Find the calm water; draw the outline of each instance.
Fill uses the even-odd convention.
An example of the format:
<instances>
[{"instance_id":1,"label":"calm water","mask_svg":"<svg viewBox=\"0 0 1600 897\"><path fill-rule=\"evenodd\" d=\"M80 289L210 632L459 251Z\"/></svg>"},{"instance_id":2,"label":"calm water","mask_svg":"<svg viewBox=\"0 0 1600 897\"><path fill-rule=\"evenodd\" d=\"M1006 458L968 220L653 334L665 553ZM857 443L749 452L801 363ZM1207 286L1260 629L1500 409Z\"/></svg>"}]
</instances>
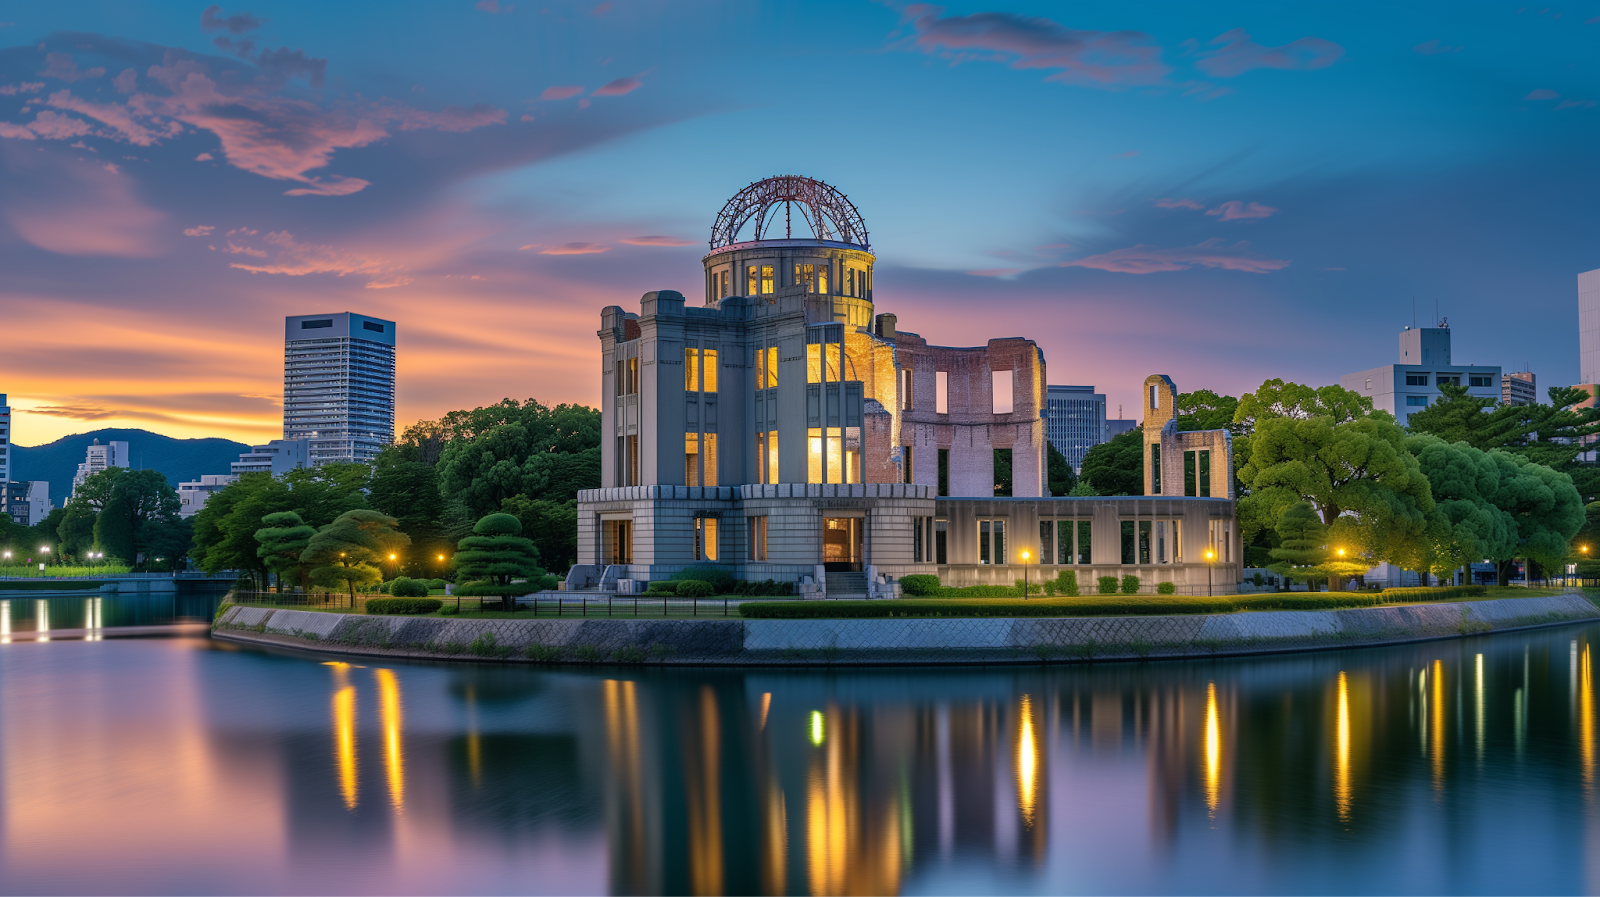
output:
<instances>
[{"instance_id":1,"label":"calm water","mask_svg":"<svg viewBox=\"0 0 1600 897\"><path fill-rule=\"evenodd\" d=\"M529 668L335 663L182 637L0 644L0 891L26 893L1022 893L1560 893L1600 888L1600 802L1596 790L1596 701L1591 647L1600 627L1582 626L1397 648L1231 661L908 672L543 671Z\"/></svg>"}]
</instances>

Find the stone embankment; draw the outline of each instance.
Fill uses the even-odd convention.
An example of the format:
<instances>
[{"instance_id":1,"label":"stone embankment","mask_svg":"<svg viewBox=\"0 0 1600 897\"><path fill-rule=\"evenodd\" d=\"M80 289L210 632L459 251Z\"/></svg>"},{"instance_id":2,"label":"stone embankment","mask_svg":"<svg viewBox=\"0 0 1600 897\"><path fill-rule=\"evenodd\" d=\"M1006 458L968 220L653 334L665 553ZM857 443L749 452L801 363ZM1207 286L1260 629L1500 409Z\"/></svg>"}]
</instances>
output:
<instances>
[{"instance_id":1,"label":"stone embankment","mask_svg":"<svg viewBox=\"0 0 1600 897\"><path fill-rule=\"evenodd\" d=\"M1067 618L768 620L488 619L354 615L241 606L229 607L213 625L214 638L296 647L334 653L442 659L581 664L740 665L1026 663L1195 657L1326 649L1444 638L1600 619L1600 610L1581 594L1322 611L1282 611L1203 615Z\"/></svg>"}]
</instances>

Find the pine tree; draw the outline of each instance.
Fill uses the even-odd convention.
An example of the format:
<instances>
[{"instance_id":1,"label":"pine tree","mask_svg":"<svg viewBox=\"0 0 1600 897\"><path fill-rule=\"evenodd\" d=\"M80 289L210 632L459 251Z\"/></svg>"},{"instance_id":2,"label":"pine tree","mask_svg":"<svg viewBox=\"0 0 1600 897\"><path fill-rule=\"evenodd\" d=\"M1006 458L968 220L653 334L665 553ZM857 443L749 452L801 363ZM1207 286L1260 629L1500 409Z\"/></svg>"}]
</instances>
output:
<instances>
[{"instance_id":1,"label":"pine tree","mask_svg":"<svg viewBox=\"0 0 1600 897\"><path fill-rule=\"evenodd\" d=\"M456 591L463 596L500 596L507 609L511 608L513 597L533 590L538 586L527 583L513 584L513 579L534 580L546 573L539 565L539 552L532 541L522 536L522 524L515 516L505 513L494 513L481 518L473 528L473 535L461 539L454 559L459 579L467 581Z\"/></svg>"},{"instance_id":2,"label":"pine tree","mask_svg":"<svg viewBox=\"0 0 1600 897\"><path fill-rule=\"evenodd\" d=\"M260 544L257 553L267 568L277 575L277 590L281 593L283 589L283 580L286 575L293 574L297 584L304 588L306 568L301 561L301 556L317 533L315 528L305 523L298 513L290 511L269 514L262 518L263 527L255 532L255 538Z\"/></svg>"},{"instance_id":3,"label":"pine tree","mask_svg":"<svg viewBox=\"0 0 1600 897\"><path fill-rule=\"evenodd\" d=\"M1321 565L1326 557L1325 542L1327 528L1309 501L1299 501L1285 508L1279 518L1276 528L1281 540L1280 547L1271 549L1270 554L1275 562L1270 568L1282 575L1296 579L1307 580L1324 574Z\"/></svg>"}]
</instances>

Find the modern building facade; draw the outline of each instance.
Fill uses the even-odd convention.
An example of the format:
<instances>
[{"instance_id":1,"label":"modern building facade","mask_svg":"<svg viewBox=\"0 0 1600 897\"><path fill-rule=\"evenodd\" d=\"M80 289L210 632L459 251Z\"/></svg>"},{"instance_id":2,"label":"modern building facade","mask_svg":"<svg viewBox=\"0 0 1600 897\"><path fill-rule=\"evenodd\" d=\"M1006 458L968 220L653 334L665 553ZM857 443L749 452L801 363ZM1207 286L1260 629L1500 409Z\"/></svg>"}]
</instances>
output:
<instances>
[{"instance_id":1,"label":"modern building facade","mask_svg":"<svg viewBox=\"0 0 1600 897\"><path fill-rule=\"evenodd\" d=\"M1084 456L1091 447L1109 440L1106 413L1106 398L1092 386L1049 385L1046 390L1045 423L1048 442L1063 455L1075 470L1081 468Z\"/></svg>"},{"instance_id":2,"label":"modern building facade","mask_svg":"<svg viewBox=\"0 0 1600 897\"><path fill-rule=\"evenodd\" d=\"M1600 268L1578 274L1579 308L1579 318L1580 382L1586 384L1600 384Z\"/></svg>"},{"instance_id":3,"label":"modern building facade","mask_svg":"<svg viewBox=\"0 0 1600 897\"><path fill-rule=\"evenodd\" d=\"M45 481L0 481L0 511L8 515L15 523L25 526L31 526L43 521L54 507L49 497L49 483Z\"/></svg>"},{"instance_id":4,"label":"modern building facade","mask_svg":"<svg viewBox=\"0 0 1600 897\"><path fill-rule=\"evenodd\" d=\"M1343 375L1340 386L1372 399L1374 408L1390 412L1404 426L1412 412L1425 409L1442 397L1439 387L1441 383L1453 383L1467 388L1469 395L1499 401L1502 395L1502 374L1500 366L1460 365L1453 363L1451 347L1451 332L1446 321L1440 320L1440 326L1432 328L1405 328L1399 335L1399 363Z\"/></svg>"},{"instance_id":5,"label":"modern building facade","mask_svg":"<svg viewBox=\"0 0 1600 897\"><path fill-rule=\"evenodd\" d=\"M98 438L87 448L85 461L79 465L73 480L73 494L89 476L112 467L130 468L130 456L129 443L125 441L112 441L102 444Z\"/></svg>"},{"instance_id":6,"label":"modern building facade","mask_svg":"<svg viewBox=\"0 0 1600 897\"><path fill-rule=\"evenodd\" d=\"M1504 405L1526 405L1538 403L1538 397L1535 374L1530 371L1505 373L1501 378L1501 400Z\"/></svg>"},{"instance_id":7,"label":"modern building facade","mask_svg":"<svg viewBox=\"0 0 1600 897\"><path fill-rule=\"evenodd\" d=\"M10 482L12 473L11 430L11 411L5 394L0 394L0 484Z\"/></svg>"},{"instance_id":8,"label":"modern building facade","mask_svg":"<svg viewBox=\"0 0 1600 897\"><path fill-rule=\"evenodd\" d=\"M938 573L947 584L1004 583L1075 567L1086 586L1097 575L1139 575L1153 591L1158 581L1204 592L1208 569L1201 546L1214 543L1214 578L1229 592L1237 581L1239 551L1231 494L1102 499L1044 498L1046 362L1034 341L1014 336L971 347L936 347L873 306L873 257L861 216L842 194L817 180L789 176L753 183L723 207L703 262L705 301L696 308L675 290L646 292L636 313L613 305L601 311L602 488L579 492L579 564L569 573L568 586L623 589L693 566L716 564L741 579L797 582L802 595L889 595L893 579L912 573ZM1210 462L1231 485L1231 448ZM795 221L811 225L809 238L794 236ZM1174 431L1176 454L1190 448Z\"/></svg>"},{"instance_id":9,"label":"modern building facade","mask_svg":"<svg viewBox=\"0 0 1600 897\"><path fill-rule=\"evenodd\" d=\"M241 453L238 460L230 463L230 473L236 477L246 473L269 473L275 476L281 476L294 469L314 466L311 460L311 445L309 439L270 440L266 445L252 447L249 452Z\"/></svg>"},{"instance_id":10,"label":"modern building facade","mask_svg":"<svg viewBox=\"0 0 1600 897\"><path fill-rule=\"evenodd\" d=\"M310 461L314 466L334 462L372 462L382 447L394 440L396 337L394 322L346 312L334 314L291 316L286 318L284 384L284 440L308 440Z\"/></svg>"},{"instance_id":11,"label":"modern building facade","mask_svg":"<svg viewBox=\"0 0 1600 897\"><path fill-rule=\"evenodd\" d=\"M238 481L239 477L233 474L208 474L195 481L185 481L178 484L177 490L180 500L180 517L185 518L195 515L202 509L211 496Z\"/></svg>"}]
</instances>

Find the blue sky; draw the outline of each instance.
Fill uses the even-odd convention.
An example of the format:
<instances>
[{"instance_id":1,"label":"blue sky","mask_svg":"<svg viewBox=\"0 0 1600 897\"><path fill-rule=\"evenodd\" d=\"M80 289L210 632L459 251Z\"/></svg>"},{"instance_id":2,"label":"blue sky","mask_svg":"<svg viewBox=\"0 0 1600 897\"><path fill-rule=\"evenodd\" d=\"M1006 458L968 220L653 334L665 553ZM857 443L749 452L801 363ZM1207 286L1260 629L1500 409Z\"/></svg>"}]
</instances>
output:
<instances>
[{"instance_id":1,"label":"blue sky","mask_svg":"<svg viewBox=\"0 0 1600 897\"><path fill-rule=\"evenodd\" d=\"M1396 330L1439 309L1454 325L1457 361L1533 368L1543 387L1577 381L1576 273L1600 267L1600 4L1255 4L490 3L6 5L0 20L0 313L38 338L0 358L23 444L110 424L257 440L277 435L281 316L349 308L400 322L402 423L511 396L596 402L598 308L662 287L697 295L699 258L715 211L744 184L774 173L810 174L845 190L864 215L878 256L877 305L934 342L956 345L1021 334L1041 342L1052 382L1095 383L1128 408L1145 374L1169 373L1182 388L1242 393L1270 376L1319 384L1393 359Z\"/></svg>"}]
</instances>

